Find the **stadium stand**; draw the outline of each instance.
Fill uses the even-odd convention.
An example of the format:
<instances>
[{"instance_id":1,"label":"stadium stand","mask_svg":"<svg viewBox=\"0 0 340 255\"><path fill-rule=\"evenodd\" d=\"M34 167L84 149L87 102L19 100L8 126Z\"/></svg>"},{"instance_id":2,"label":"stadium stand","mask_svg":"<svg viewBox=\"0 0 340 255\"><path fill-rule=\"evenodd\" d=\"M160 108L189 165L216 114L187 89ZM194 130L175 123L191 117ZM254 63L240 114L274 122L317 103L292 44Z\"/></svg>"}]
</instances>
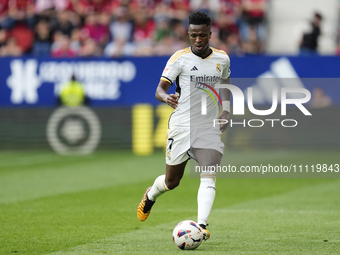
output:
<instances>
[{"instance_id":1,"label":"stadium stand","mask_svg":"<svg viewBox=\"0 0 340 255\"><path fill-rule=\"evenodd\" d=\"M304 0L213 0L209 1L203 0L0 0L0 56L20 56L26 54L37 56L49 55L55 57L76 57L107 56L105 57L170 55L175 51L189 45L187 35L187 16L191 11L200 10L207 11L213 20L213 37L211 41L212 46L222 49L230 55L242 56L267 53L272 54L298 54L300 41L303 33L310 29L309 23L313 16L313 12L320 12L324 17L321 28L322 34L319 45L319 53L331 55L340 54L339 0L309 0L306 6Z\"/></svg>"},{"instance_id":2,"label":"stadium stand","mask_svg":"<svg viewBox=\"0 0 340 255\"><path fill-rule=\"evenodd\" d=\"M212 1L196 0L80 0L0 0L0 56L19 56L25 54L30 54L38 56L49 55L54 57L99 56L115 57L120 56L136 56L169 55L179 49L189 45L187 35L187 18L190 11L201 10L208 12L213 20L213 32L212 45L225 51L231 55L260 54L264 52L264 44L266 40L265 25L267 0L216 0Z\"/></svg>"}]
</instances>

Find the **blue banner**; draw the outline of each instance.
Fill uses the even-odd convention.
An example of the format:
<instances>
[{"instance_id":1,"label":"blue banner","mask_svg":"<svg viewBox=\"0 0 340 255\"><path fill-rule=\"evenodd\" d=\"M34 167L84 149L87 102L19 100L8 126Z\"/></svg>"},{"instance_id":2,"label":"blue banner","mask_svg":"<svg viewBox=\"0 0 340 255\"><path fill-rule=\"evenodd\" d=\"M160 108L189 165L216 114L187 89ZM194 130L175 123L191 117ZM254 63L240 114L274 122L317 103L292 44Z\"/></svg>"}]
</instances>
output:
<instances>
[{"instance_id":1,"label":"blue banner","mask_svg":"<svg viewBox=\"0 0 340 255\"><path fill-rule=\"evenodd\" d=\"M74 74L79 81L83 83L87 95L91 102L91 106L131 106L137 103L147 103L155 105L159 103L155 98L155 90L157 86L162 72L169 57L150 57L109 59L105 58L75 59L35 58L23 57L21 58L0 58L0 107L26 106L43 106L52 107L56 105L58 95L62 85L69 81L70 77ZM337 79L322 79L326 78L339 78L340 57L285 57L263 56L252 56L254 57L231 58L232 83L244 90L248 87L256 86L258 78L290 78L311 91L317 87L321 87L334 103L340 104L340 87L337 83ZM238 82L235 78L247 78L247 82ZM257 100L259 104L268 102ZM171 92L176 89L172 85Z\"/></svg>"}]
</instances>

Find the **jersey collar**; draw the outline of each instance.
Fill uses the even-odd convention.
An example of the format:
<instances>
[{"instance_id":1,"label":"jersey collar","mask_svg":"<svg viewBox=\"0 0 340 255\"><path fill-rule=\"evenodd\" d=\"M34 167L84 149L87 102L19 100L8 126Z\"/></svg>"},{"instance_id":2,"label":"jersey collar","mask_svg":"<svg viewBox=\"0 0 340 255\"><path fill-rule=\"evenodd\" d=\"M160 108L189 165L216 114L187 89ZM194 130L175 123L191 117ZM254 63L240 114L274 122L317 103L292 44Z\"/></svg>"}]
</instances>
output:
<instances>
[{"instance_id":1,"label":"jersey collar","mask_svg":"<svg viewBox=\"0 0 340 255\"><path fill-rule=\"evenodd\" d=\"M192 51L192 45L190 48L191 53L192 53L198 57L202 59L206 59L210 58L213 54L214 51L209 47L211 51L211 53L207 56L204 58L203 58L200 56L196 54Z\"/></svg>"}]
</instances>

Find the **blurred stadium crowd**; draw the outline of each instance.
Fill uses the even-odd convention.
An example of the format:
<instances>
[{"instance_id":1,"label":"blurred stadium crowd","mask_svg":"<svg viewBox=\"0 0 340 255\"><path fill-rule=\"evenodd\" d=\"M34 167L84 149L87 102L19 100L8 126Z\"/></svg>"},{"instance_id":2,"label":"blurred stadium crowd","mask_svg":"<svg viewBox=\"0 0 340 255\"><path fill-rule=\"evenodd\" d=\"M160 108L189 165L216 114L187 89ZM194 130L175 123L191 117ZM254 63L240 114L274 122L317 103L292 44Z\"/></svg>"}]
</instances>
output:
<instances>
[{"instance_id":1,"label":"blurred stadium crowd","mask_svg":"<svg viewBox=\"0 0 340 255\"><path fill-rule=\"evenodd\" d=\"M190 12L197 10L206 11L213 19L211 45L225 51L231 55L258 54L263 52L266 39L265 21L267 0L0 0L0 56L20 56L28 53L37 56L70 57L81 57L104 56L108 57L129 56L146 56L171 55L177 50L189 45L187 33L187 19Z\"/></svg>"}]
</instances>

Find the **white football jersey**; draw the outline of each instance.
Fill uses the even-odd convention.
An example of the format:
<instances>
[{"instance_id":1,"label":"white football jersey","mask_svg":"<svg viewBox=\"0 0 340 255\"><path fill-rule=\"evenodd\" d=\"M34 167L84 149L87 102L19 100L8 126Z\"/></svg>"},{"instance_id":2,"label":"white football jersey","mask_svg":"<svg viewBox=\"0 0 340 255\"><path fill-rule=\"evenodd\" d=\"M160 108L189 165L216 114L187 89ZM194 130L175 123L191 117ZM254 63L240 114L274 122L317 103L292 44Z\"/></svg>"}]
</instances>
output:
<instances>
[{"instance_id":1,"label":"white football jersey","mask_svg":"<svg viewBox=\"0 0 340 255\"><path fill-rule=\"evenodd\" d=\"M169 127L193 127L194 125L205 126L213 126L213 120L218 117L219 107L219 98L218 96L219 90L214 88L216 84L220 83L220 78L228 78L230 75L230 60L227 54L223 51L211 47L212 53L205 58L201 58L192 52L191 47L188 47L173 54L168 61L162 75L161 79L169 82L172 84L175 80L177 88L175 92L179 94L178 106L171 115L169 121ZM202 96L206 98L206 115L202 115Z\"/></svg>"}]
</instances>

